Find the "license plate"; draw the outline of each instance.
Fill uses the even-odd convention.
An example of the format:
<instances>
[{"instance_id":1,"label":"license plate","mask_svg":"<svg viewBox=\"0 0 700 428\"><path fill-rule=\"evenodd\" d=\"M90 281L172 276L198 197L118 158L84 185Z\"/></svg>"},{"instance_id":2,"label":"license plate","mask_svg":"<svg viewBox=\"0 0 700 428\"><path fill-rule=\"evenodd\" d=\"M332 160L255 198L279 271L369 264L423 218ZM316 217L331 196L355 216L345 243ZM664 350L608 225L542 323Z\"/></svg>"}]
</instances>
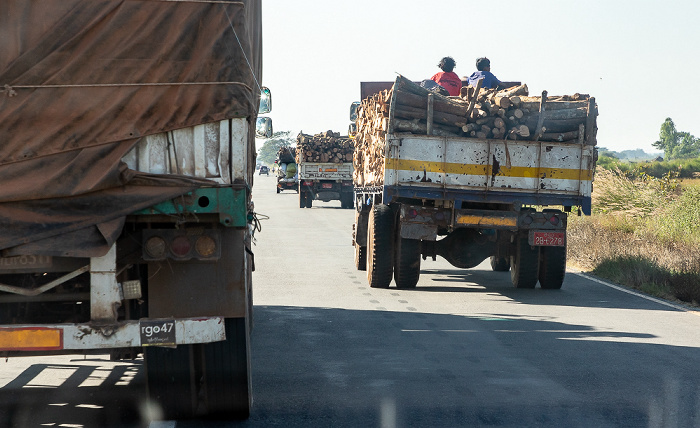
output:
<instances>
[{"instance_id":1,"label":"license plate","mask_svg":"<svg viewBox=\"0 0 700 428\"><path fill-rule=\"evenodd\" d=\"M535 246L565 246L565 232L535 231L530 231L529 236L529 244Z\"/></svg>"},{"instance_id":2,"label":"license plate","mask_svg":"<svg viewBox=\"0 0 700 428\"><path fill-rule=\"evenodd\" d=\"M51 268L53 261L51 256L25 255L20 256L4 257L0 257L0 270L24 269L27 268L31 269L36 268Z\"/></svg>"},{"instance_id":3,"label":"license plate","mask_svg":"<svg viewBox=\"0 0 700 428\"><path fill-rule=\"evenodd\" d=\"M328 189L333 187L332 183L322 183L322 188L327 189Z\"/></svg>"},{"instance_id":4,"label":"license plate","mask_svg":"<svg viewBox=\"0 0 700 428\"><path fill-rule=\"evenodd\" d=\"M144 320L140 322L140 328L141 346L176 346L175 324L174 320Z\"/></svg>"}]
</instances>

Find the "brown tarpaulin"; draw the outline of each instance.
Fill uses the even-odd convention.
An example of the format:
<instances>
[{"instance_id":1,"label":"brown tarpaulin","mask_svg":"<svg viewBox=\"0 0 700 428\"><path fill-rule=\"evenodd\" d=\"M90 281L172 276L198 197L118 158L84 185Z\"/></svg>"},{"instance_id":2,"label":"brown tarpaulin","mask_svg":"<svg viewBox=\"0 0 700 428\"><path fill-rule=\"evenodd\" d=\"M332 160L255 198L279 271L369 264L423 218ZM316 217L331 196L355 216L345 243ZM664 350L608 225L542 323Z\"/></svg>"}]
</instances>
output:
<instances>
[{"instance_id":1,"label":"brown tarpaulin","mask_svg":"<svg viewBox=\"0 0 700 428\"><path fill-rule=\"evenodd\" d=\"M92 256L104 253L115 240L126 214L187 192L203 184L202 180L179 176L152 176L126 169L121 159L143 136L235 117L256 118L261 74L261 0L230 2L129 0L1 0L0 5L0 244L3 254L56 254ZM66 248L61 236L69 237L72 248ZM254 135L248 143L254 148Z\"/></svg>"}]
</instances>

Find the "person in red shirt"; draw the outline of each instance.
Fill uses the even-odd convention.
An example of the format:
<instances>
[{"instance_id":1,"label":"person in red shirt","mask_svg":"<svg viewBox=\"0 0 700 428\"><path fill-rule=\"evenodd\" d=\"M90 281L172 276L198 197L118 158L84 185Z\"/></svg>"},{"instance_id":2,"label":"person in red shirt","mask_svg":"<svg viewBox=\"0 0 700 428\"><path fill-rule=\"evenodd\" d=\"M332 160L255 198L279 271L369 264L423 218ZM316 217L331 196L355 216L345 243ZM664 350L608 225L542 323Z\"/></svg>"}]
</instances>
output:
<instances>
[{"instance_id":1,"label":"person in red shirt","mask_svg":"<svg viewBox=\"0 0 700 428\"><path fill-rule=\"evenodd\" d=\"M456 65L455 60L451 57L443 57L438 65L438 67L444 71L438 73L431 77L431 79L446 89L451 96L459 96L462 85L462 81L457 74L452 71Z\"/></svg>"}]
</instances>

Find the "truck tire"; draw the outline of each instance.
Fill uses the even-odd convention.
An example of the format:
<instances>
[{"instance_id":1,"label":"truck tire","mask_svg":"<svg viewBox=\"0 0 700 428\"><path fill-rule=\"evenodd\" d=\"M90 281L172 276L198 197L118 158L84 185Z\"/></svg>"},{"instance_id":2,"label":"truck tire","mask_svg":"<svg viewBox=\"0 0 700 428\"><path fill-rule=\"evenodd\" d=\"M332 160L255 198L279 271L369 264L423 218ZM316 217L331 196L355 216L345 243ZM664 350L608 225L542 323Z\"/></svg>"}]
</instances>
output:
<instances>
[{"instance_id":1,"label":"truck tire","mask_svg":"<svg viewBox=\"0 0 700 428\"><path fill-rule=\"evenodd\" d=\"M302 208L306 208L307 200L307 193L303 191L299 192L299 207Z\"/></svg>"},{"instance_id":2,"label":"truck tire","mask_svg":"<svg viewBox=\"0 0 700 428\"><path fill-rule=\"evenodd\" d=\"M313 196L313 194L309 192L309 193L306 194L306 208L312 208Z\"/></svg>"},{"instance_id":3,"label":"truck tire","mask_svg":"<svg viewBox=\"0 0 700 428\"><path fill-rule=\"evenodd\" d=\"M490 256L490 263L493 271L502 272L506 272L510 270L510 264L509 259L504 257Z\"/></svg>"},{"instance_id":4,"label":"truck tire","mask_svg":"<svg viewBox=\"0 0 700 428\"><path fill-rule=\"evenodd\" d=\"M147 347L144 351L149 396L159 409L164 419L186 419L203 417L218 419L244 419L249 417L251 400L250 351L249 329L245 318L227 318L224 323L227 340L199 345L181 345L176 348Z\"/></svg>"},{"instance_id":5,"label":"truck tire","mask_svg":"<svg viewBox=\"0 0 700 428\"><path fill-rule=\"evenodd\" d=\"M149 400L157 408L159 417L166 420L187 419L194 417L194 411L192 404L197 395L192 379L190 364L192 345L181 345L176 348L152 347L144 347L145 368Z\"/></svg>"},{"instance_id":6,"label":"truck tire","mask_svg":"<svg viewBox=\"0 0 700 428\"><path fill-rule=\"evenodd\" d=\"M245 318L228 318L224 320L227 340L200 345L203 351L203 374L204 382L203 389L206 402L204 408L204 416L217 419L245 419L249 417L251 401L250 350L249 330Z\"/></svg>"},{"instance_id":7,"label":"truck tire","mask_svg":"<svg viewBox=\"0 0 700 428\"><path fill-rule=\"evenodd\" d=\"M394 216L391 209L388 205L380 204L376 204L371 208L368 221L367 250L367 276L370 287L375 288L388 288L392 280L393 268L393 254Z\"/></svg>"},{"instance_id":8,"label":"truck tire","mask_svg":"<svg viewBox=\"0 0 700 428\"><path fill-rule=\"evenodd\" d=\"M421 252L421 240L407 239L402 238L397 234L395 249L394 270L394 278L397 288L409 289L410 288L415 288L419 280L420 274Z\"/></svg>"},{"instance_id":9,"label":"truck tire","mask_svg":"<svg viewBox=\"0 0 700 428\"><path fill-rule=\"evenodd\" d=\"M279 195L280 191L280 188L278 187L277 186L276 191Z\"/></svg>"},{"instance_id":10,"label":"truck tire","mask_svg":"<svg viewBox=\"0 0 700 428\"><path fill-rule=\"evenodd\" d=\"M539 248L534 248L529 245L527 236L517 238L516 245L516 253L510 257L511 275L511 282L517 288L535 288L538 280L538 270Z\"/></svg>"},{"instance_id":11,"label":"truck tire","mask_svg":"<svg viewBox=\"0 0 700 428\"><path fill-rule=\"evenodd\" d=\"M367 252L367 247L360 246L356 242L355 247L355 267L360 271L367 271L366 263L367 257L366 258Z\"/></svg>"},{"instance_id":12,"label":"truck tire","mask_svg":"<svg viewBox=\"0 0 700 428\"><path fill-rule=\"evenodd\" d=\"M565 275L566 269L566 246L562 247L541 247L540 251L539 268L538 278L542 289L561 289Z\"/></svg>"},{"instance_id":13,"label":"truck tire","mask_svg":"<svg viewBox=\"0 0 700 428\"><path fill-rule=\"evenodd\" d=\"M353 209L354 207L354 193L341 193L340 199L341 203L341 208L346 209Z\"/></svg>"}]
</instances>

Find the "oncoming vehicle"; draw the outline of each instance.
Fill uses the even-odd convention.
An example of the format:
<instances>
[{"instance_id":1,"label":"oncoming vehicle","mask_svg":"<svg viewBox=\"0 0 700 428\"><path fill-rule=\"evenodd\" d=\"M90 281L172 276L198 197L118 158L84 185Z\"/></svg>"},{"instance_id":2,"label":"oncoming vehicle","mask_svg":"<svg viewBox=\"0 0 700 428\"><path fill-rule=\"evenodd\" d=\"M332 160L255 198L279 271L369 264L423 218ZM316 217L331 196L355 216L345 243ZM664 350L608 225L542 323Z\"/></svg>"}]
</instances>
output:
<instances>
[{"instance_id":1,"label":"oncoming vehicle","mask_svg":"<svg viewBox=\"0 0 700 428\"><path fill-rule=\"evenodd\" d=\"M263 175L264 174L269 176L269 169L268 167L263 165L264 166L261 166L259 171L259 175Z\"/></svg>"}]
</instances>

